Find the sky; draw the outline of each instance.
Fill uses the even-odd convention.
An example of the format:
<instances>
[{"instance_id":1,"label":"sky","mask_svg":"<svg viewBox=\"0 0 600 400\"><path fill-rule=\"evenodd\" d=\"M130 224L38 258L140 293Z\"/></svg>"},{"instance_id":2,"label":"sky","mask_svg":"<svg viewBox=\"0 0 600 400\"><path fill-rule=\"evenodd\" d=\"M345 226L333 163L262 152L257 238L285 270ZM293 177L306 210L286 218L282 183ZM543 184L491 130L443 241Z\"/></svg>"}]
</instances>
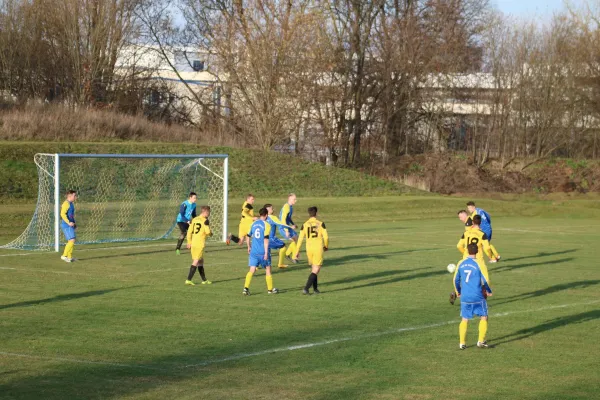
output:
<instances>
[{"instance_id":1,"label":"sky","mask_svg":"<svg viewBox=\"0 0 600 400\"><path fill-rule=\"evenodd\" d=\"M497 8L507 14L511 14L517 17L529 18L531 17L538 16L544 18L551 16L556 11L560 11L565 9L563 0L491 0L497 7ZM582 3L584 0L570 0L574 4Z\"/></svg>"}]
</instances>

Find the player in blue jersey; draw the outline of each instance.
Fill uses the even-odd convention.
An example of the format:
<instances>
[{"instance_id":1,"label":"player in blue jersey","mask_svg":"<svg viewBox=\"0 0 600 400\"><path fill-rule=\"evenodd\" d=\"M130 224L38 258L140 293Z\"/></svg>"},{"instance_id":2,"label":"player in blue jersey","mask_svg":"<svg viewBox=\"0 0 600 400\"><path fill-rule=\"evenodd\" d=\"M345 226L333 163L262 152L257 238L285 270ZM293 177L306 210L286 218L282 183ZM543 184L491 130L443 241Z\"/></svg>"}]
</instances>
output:
<instances>
[{"instance_id":1,"label":"player in blue jersey","mask_svg":"<svg viewBox=\"0 0 600 400\"><path fill-rule=\"evenodd\" d=\"M461 262L457 268L454 277L455 292L461 300L461 314L462 320L459 327L459 336L460 340L459 347L462 350L466 349L466 338L468 321L476 315L480 316L479 334L477 346L481 348L487 348L486 336L488 323L488 310L486 297L492 296L492 291L484 275L480 269L476 257L478 250L477 244L469 244L467 247L469 253L469 257Z\"/></svg>"},{"instance_id":2,"label":"player in blue jersey","mask_svg":"<svg viewBox=\"0 0 600 400\"><path fill-rule=\"evenodd\" d=\"M66 262L71 262L75 261L72 255L76 239L76 232L75 234L76 227L74 215L75 215L74 201L76 200L77 194L75 190L69 190L66 195L66 199L61 206L60 218L61 216L61 228L67 242L61 259Z\"/></svg>"},{"instance_id":3,"label":"player in blue jersey","mask_svg":"<svg viewBox=\"0 0 600 400\"><path fill-rule=\"evenodd\" d=\"M177 224L180 230L180 236L179 236L176 248L176 254L179 255L182 244L186 237L188 229L192 220L196 217L196 208L197 194L191 191L187 200L181 203L177 217Z\"/></svg>"},{"instance_id":4,"label":"player in blue jersey","mask_svg":"<svg viewBox=\"0 0 600 400\"><path fill-rule=\"evenodd\" d=\"M490 244L490 248L493 256L490 262L494 263L500 260L500 256L495 248L491 242L492 240L492 231L491 218L489 214L484 210L476 207L474 201L469 201L467 204L467 208L470 220L476 215L481 215L481 224L480 228L486 235Z\"/></svg>"},{"instance_id":5,"label":"player in blue jersey","mask_svg":"<svg viewBox=\"0 0 600 400\"><path fill-rule=\"evenodd\" d=\"M297 228L292 219L293 215L293 206L296 204L297 198L294 193L289 193L287 202L283 206L280 212L279 220L288 227L279 226L279 231L283 239L291 241L287 249L281 248L279 252L279 261L278 265L284 265L286 257L291 263L297 263L297 261L291 257L296 253L296 243L299 235L294 231Z\"/></svg>"},{"instance_id":6,"label":"player in blue jersey","mask_svg":"<svg viewBox=\"0 0 600 400\"><path fill-rule=\"evenodd\" d=\"M270 225L271 231L269 237L269 248L272 250L281 250L285 248L285 243L281 239L276 236L277 228L286 228L291 229L291 227L285 224L278 218L274 215L274 209L272 204L265 204L264 207L268 212L268 216L266 222ZM278 268L282 269L288 266L284 264L278 264ZM285 249L283 252L285 256Z\"/></svg>"},{"instance_id":7,"label":"player in blue jersey","mask_svg":"<svg viewBox=\"0 0 600 400\"><path fill-rule=\"evenodd\" d=\"M243 292L244 295L250 295L249 287L253 276L257 268L265 268L266 272L266 282L269 295L278 293L278 289L273 287L273 281L271 273L271 258L269 246L269 237L271 228L269 223L267 223L268 213L267 209L263 208L259 212L259 219L252 224L248 233L249 240L248 244L249 264L249 271L246 276Z\"/></svg>"}]
</instances>

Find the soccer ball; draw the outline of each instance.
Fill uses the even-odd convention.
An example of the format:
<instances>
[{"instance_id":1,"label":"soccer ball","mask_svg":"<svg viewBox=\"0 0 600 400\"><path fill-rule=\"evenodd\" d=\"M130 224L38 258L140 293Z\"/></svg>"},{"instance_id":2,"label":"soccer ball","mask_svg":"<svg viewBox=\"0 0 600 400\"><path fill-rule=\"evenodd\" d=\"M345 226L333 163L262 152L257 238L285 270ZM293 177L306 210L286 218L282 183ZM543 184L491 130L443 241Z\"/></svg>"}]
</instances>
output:
<instances>
[{"instance_id":1,"label":"soccer ball","mask_svg":"<svg viewBox=\"0 0 600 400\"><path fill-rule=\"evenodd\" d=\"M449 273L454 273L456 269L456 265L454 264L448 264L447 269Z\"/></svg>"}]
</instances>

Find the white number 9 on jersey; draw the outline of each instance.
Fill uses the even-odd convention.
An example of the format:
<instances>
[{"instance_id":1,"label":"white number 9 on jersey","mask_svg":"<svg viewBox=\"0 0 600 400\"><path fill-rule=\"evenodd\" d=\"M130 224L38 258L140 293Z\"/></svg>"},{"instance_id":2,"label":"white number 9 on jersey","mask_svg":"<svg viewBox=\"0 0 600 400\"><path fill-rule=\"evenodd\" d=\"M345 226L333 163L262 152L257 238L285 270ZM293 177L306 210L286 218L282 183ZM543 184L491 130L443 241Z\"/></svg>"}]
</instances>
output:
<instances>
[{"instance_id":1,"label":"white number 9 on jersey","mask_svg":"<svg viewBox=\"0 0 600 400\"><path fill-rule=\"evenodd\" d=\"M255 238L260 239L261 235L260 233L260 229L258 227L256 230L255 228L254 236Z\"/></svg>"}]
</instances>

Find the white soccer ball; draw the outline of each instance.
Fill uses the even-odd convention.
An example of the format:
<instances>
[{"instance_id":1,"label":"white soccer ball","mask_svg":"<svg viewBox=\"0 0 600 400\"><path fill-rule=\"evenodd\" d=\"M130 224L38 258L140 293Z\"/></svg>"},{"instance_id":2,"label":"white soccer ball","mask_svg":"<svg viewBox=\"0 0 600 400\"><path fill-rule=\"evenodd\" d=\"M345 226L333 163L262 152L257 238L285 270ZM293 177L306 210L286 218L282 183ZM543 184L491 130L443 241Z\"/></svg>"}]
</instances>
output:
<instances>
[{"instance_id":1,"label":"white soccer ball","mask_svg":"<svg viewBox=\"0 0 600 400\"><path fill-rule=\"evenodd\" d=\"M447 269L449 273L454 273L456 269L456 265L451 263L452 264L448 264Z\"/></svg>"}]
</instances>

